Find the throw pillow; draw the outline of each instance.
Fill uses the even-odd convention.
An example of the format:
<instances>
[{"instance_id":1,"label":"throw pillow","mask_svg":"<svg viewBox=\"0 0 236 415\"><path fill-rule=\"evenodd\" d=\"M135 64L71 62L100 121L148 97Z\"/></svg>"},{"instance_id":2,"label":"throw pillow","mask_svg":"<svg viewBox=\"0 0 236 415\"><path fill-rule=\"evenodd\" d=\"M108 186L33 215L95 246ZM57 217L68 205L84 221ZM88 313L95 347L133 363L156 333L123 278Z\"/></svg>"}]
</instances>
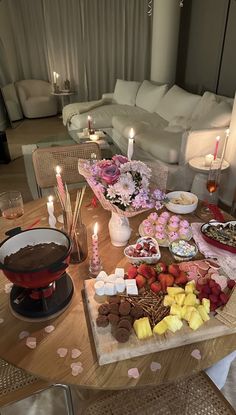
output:
<instances>
[{"instance_id":1,"label":"throw pillow","mask_svg":"<svg viewBox=\"0 0 236 415\"><path fill-rule=\"evenodd\" d=\"M115 87L113 99L117 104L135 106L137 92L139 88L141 83L140 82L130 81L126 81L118 79L117 80L116 85Z\"/></svg>"},{"instance_id":2,"label":"throw pillow","mask_svg":"<svg viewBox=\"0 0 236 415\"><path fill-rule=\"evenodd\" d=\"M210 111L209 111L200 118L199 118L195 121L192 122L192 129L196 129L196 130L200 129L213 128L221 128L228 127L230 124L232 112L232 107L226 102L223 101L219 103L215 103L215 104Z\"/></svg>"},{"instance_id":3,"label":"throw pillow","mask_svg":"<svg viewBox=\"0 0 236 415\"><path fill-rule=\"evenodd\" d=\"M190 120L188 118L181 116L177 116L170 120L170 121L168 125L165 129L165 131L172 132L182 132L191 128Z\"/></svg>"},{"instance_id":4,"label":"throw pillow","mask_svg":"<svg viewBox=\"0 0 236 415\"><path fill-rule=\"evenodd\" d=\"M143 109L152 113L154 112L161 98L164 96L168 89L168 85L167 84L161 85L156 85L150 82L151 81L144 80L138 91L136 99L136 106L137 106Z\"/></svg>"},{"instance_id":5,"label":"throw pillow","mask_svg":"<svg viewBox=\"0 0 236 415\"><path fill-rule=\"evenodd\" d=\"M189 119L193 111L200 99L200 95L192 94L179 87L175 84L165 95L159 102L158 106L155 112L156 112L163 118L168 121L172 119L177 116L183 116Z\"/></svg>"},{"instance_id":6,"label":"throw pillow","mask_svg":"<svg viewBox=\"0 0 236 415\"><path fill-rule=\"evenodd\" d=\"M202 119L212 112L216 108L217 104L227 104L232 108L234 99L223 96L217 95L208 91L206 91L201 98L198 104L193 112L191 117L193 122Z\"/></svg>"}]
</instances>

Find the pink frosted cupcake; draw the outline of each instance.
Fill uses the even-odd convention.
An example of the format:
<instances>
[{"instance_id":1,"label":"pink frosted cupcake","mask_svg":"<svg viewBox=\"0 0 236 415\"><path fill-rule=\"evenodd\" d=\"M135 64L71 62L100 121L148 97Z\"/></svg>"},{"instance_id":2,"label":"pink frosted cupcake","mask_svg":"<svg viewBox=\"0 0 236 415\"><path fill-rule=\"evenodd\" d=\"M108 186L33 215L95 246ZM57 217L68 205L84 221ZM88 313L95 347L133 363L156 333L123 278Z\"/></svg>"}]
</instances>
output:
<instances>
[{"instance_id":1,"label":"pink frosted cupcake","mask_svg":"<svg viewBox=\"0 0 236 415\"><path fill-rule=\"evenodd\" d=\"M148 219L149 220L153 223L153 222L157 222L158 218L158 214L155 212L153 212L149 214Z\"/></svg>"},{"instance_id":2,"label":"pink frosted cupcake","mask_svg":"<svg viewBox=\"0 0 236 415\"><path fill-rule=\"evenodd\" d=\"M169 222L170 222L173 223L171 222L179 223L180 222L180 218L178 216L174 215L172 215L169 220Z\"/></svg>"},{"instance_id":3,"label":"pink frosted cupcake","mask_svg":"<svg viewBox=\"0 0 236 415\"><path fill-rule=\"evenodd\" d=\"M145 227L151 227L152 225L151 221L147 219L146 219L142 222L142 226Z\"/></svg>"},{"instance_id":4,"label":"pink frosted cupcake","mask_svg":"<svg viewBox=\"0 0 236 415\"><path fill-rule=\"evenodd\" d=\"M168 221L170 217L170 213L165 211L166 212L162 212L160 215L160 217L162 217Z\"/></svg>"},{"instance_id":5,"label":"pink frosted cupcake","mask_svg":"<svg viewBox=\"0 0 236 415\"><path fill-rule=\"evenodd\" d=\"M178 232L170 232L168 236L169 241L172 242L178 239L179 239L179 235Z\"/></svg>"},{"instance_id":6,"label":"pink frosted cupcake","mask_svg":"<svg viewBox=\"0 0 236 415\"><path fill-rule=\"evenodd\" d=\"M168 243L168 241L167 236L165 232L156 232L155 234L155 238L160 245L163 245Z\"/></svg>"},{"instance_id":7,"label":"pink frosted cupcake","mask_svg":"<svg viewBox=\"0 0 236 415\"><path fill-rule=\"evenodd\" d=\"M186 220L182 220L179 222L179 226L182 228L189 228L190 225L188 221Z\"/></svg>"},{"instance_id":8,"label":"pink frosted cupcake","mask_svg":"<svg viewBox=\"0 0 236 415\"><path fill-rule=\"evenodd\" d=\"M161 225L156 225L155 230L157 232L164 232L165 230L165 226Z\"/></svg>"},{"instance_id":9,"label":"pink frosted cupcake","mask_svg":"<svg viewBox=\"0 0 236 415\"><path fill-rule=\"evenodd\" d=\"M144 226L143 229L145 236L148 236L153 237L155 234L155 227L151 226Z\"/></svg>"},{"instance_id":10,"label":"pink frosted cupcake","mask_svg":"<svg viewBox=\"0 0 236 415\"><path fill-rule=\"evenodd\" d=\"M190 228L186 228L183 227L179 228L179 236L181 239L188 240L190 237Z\"/></svg>"},{"instance_id":11,"label":"pink frosted cupcake","mask_svg":"<svg viewBox=\"0 0 236 415\"><path fill-rule=\"evenodd\" d=\"M179 224L176 222L169 222L168 227L168 231L173 232L177 232L179 227Z\"/></svg>"},{"instance_id":12,"label":"pink frosted cupcake","mask_svg":"<svg viewBox=\"0 0 236 415\"><path fill-rule=\"evenodd\" d=\"M159 217L157 221L157 225L161 225L166 226L168 219L161 217Z\"/></svg>"}]
</instances>

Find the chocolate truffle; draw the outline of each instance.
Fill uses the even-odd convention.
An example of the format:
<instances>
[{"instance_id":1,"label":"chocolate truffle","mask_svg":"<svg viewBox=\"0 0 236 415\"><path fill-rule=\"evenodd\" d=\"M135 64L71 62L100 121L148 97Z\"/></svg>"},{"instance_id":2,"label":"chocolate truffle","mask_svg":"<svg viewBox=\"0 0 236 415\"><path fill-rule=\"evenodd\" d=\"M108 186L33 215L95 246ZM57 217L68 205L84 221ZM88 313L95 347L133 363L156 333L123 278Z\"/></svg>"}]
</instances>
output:
<instances>
[{"instance_id":1,"label":"chocolate truffle","mask_svg":"<svg viewBox=\"0 0 236 415\"><path fill-rule=\"evenodd\" d=\"M108 315L110 311L110 307L109 304L105 303L104 303L100 305L98 309L98 313L101 315Z\"/></svg>"},{"instance_id":2,"label":"chocolate truffle","mask_svg":"<svg viewBox=\"0 0 236 415\"><path fill-rule=\"evenodd\" d=\"M127 329L123 328L116 328L118 329L114 331L114 336L118 342L124 343L129 340L130 333Z\"/></svg>"},{"instance_id":3,"label":"chocolate truffle","mask_svg":"<svg viewBox=\"0 0 236 415\"><path fill-rule=\"evenodd\" d=\"M134 316L134 319L138 319L142 317L143 317L144 313L142 308L140 306L136 305L135 306L131 308L130 314L133 318Z\"/></svg>"},{"instance_id":4,"label":"chocolate truffle","mask_svg":"<svg viewBox=\"0 0 236 415\"><path fill-rule=\"evenodd\" d=\"M131 324L132 325L134 321L134 319L131 315L127 315L125 316L121 316L120 320L126 320L130 322Z\"/></svg>"},{"instance_id":5,"label":"chocolate truffle","mask_svg":"<svg viewBox=\"0 0 236 415\"><path fill-rule=\"evenodd\" d=\"M120 297L118 296L109 296L108 301L110 304L113 303L120 304Z\"/></svg>"},{"instance_id":6,"label":"chocolate truffle","mask_svg":"<svg viewBox=\"0 0 236 415\"><path fill-rule=\"evenodd\" d=\"M112 304L109 304L110 313L115 314L117 314L118 316L119 312L119 304L115 303L110 303Z\"/></svg>"},{"instance_id":7,"label":"chocolate truffle","mask_svg":"<svg viewBox=\"0 0 236 415\"><path fill-rule=\"evenodd\" d=\"M126 319L121 319L123 320L120 320L118 324L118 328L124 328L128 330L129 331L131 331L132 327L131 323Z\"/></svg>"},{"instance_id":8,"label":"chocolate truffle","mask_svg":"<svg viewBox=\"0 0 236 415\"><path fill-rule=\"evenodd\" d=\"M96 320L96 323L98 327L105 327L109 325L109 321L107 317L108 316L103 315L99 315Z\"/></svg>"},{"instance_id":9,"label":"chocolate truffle","mask_svg":"<svg viewBox=\"0 0 236 415\"><path fill-rule=\"evenodd\" d=\"M130 303L126 301L122 303L121 303L119 307L119 311L120 315L128 315L130 313L131 307Z\"/></svg>"},{"instance_id":10,"label":"chocolate truffle","mask_svg":"<svg viewBox=\"0 0 236 415\"><path fill-rule=\"evenodd\" d=\"M118 315L116 314L112 314L112 313L108 315L108 319L112 326L115 326L119 323L120 319Z\"/></svg>"}]
</instances>

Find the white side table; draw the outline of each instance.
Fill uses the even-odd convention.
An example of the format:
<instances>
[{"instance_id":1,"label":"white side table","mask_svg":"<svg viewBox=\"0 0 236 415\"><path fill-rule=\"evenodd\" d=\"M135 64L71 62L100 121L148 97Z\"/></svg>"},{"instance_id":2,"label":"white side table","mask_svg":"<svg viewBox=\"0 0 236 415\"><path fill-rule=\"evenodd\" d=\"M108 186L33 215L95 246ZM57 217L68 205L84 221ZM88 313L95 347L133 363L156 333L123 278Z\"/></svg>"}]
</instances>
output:
<instances>
[{"instance_id":1,"label":"white side table","mask_svg":"<svg viewBox=\"0 0 236 415\"><path fill-rule=\"evenodd\" d=\"M208 199L209 197L209 193L207 190L206 186L208 174L210 168L209 166L205 166L205 157L196 157L189 160L189 165L192 170L196 171L194 178L192 183L191 192L197 195L199 199L204 200ZM222 168L221 169L222 173L226 171L229 167L229 164L225 159L222 164ZM211 196L211 201L215 203L217 203L218 199L218 191Z\"/></svg>"},{"instance_id":2,"label":"white side table","mask_svg":"<svg viewBox=\"0 0 236 415\"><path fill-rule=\"evenodd\" d=\"M55 92L51 92L51 95L61 98L61 102L62 108L63 109L66 104L70 103L70 98L71 96L76 94L76 92L74 91L70 91L66 92L61 91L57 93Z\"/></svg>"}]
</instances>

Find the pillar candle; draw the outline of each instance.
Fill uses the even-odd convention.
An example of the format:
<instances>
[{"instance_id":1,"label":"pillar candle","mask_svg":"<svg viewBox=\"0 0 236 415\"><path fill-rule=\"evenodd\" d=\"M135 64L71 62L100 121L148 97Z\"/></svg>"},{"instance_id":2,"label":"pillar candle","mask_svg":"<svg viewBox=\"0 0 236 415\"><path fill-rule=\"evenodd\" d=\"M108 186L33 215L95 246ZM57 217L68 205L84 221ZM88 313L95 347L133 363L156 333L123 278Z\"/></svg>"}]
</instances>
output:
<instances>
[{"instance_id":1,"label":"pillar candle","mask_svg":"<svg viewBox=\"0 0 236 415\"><path fill-rule=\"evenodd\" d=\"M97 235L98 229L98 223L96 222L94 226L94 232L92 236L92 261L94 265L98 265L99 263L98 245L98 233Z\"/></svg>"},{"instance_id":2,"label":"pillar candle","mask_svg":"<svg viewBox=\"0 0 236 415\"><path fill-rule=\"evenodd\" d=\"M133 155L134 138L134 132L133 128L131 128L130 133L128 144L127 156L129 160L131 160Z\"/></svg>"},{"instance_id":3,"label":"pillar candle","mask_svg":"<svg viewBox=\"0 0 236 415\"><path fill-rule=\"evenodd\" d=\"M54 213L54 210L53 197L51 196L48 197L47 208L49 216L49 217L48 221L51 228L55 228L56 223L56 219L53 213Z\"/></svg>"},{"instance_id":4,"label":"pillar candle","mask_svg":"<svg viewBox=\"0 0 236 415\"><path fill-rule=\"evenodd\" d=\"M219 144L220 138L220 136L217 136L216 139L215 147L214 154L214 160L216 160L218 151Z\"/></svg>"},{"instance_id":5,"label":"pillar candle","mask_svg":"<svg viewBox=\"0 0 236 415\"><path fill-rule=\"evenodd\" d=\"M211 164L214 159L214 156L211 154L209 154L205 156L205 165L206 167L210 167Z\"/></svg>"},{"instance_id":6,"label":"pillar candle","mask_svg":"<svg viewBox=\"0 0 236 415\"><path fill-rule=\"evenodd\" d=\"M53 83L56 84L56 73L57 72L53 71Z\"/></svg>"},{"instance_id":7,"label":"pillar candle","mask_svg":"<svg viewBox=\"0 0 236 415\"><path fill-rule=\"evenodd\" d=\"M61 176L61 170L60 166L56 166L56 177L58 188L58 190L63 201L65 202L66 197L65 192L64 186L63 183Z\"/></svg>"},{"instance_id":8,"label":"pillar candle","mask_svg":"<svg viewBox=\"0 0 236 415\"><path fill-rule=\"evenodd\" d=\"M88 129L91 130L91 117L89 114L87 118L88 124Z\"/></svg>"}]
</instances>

